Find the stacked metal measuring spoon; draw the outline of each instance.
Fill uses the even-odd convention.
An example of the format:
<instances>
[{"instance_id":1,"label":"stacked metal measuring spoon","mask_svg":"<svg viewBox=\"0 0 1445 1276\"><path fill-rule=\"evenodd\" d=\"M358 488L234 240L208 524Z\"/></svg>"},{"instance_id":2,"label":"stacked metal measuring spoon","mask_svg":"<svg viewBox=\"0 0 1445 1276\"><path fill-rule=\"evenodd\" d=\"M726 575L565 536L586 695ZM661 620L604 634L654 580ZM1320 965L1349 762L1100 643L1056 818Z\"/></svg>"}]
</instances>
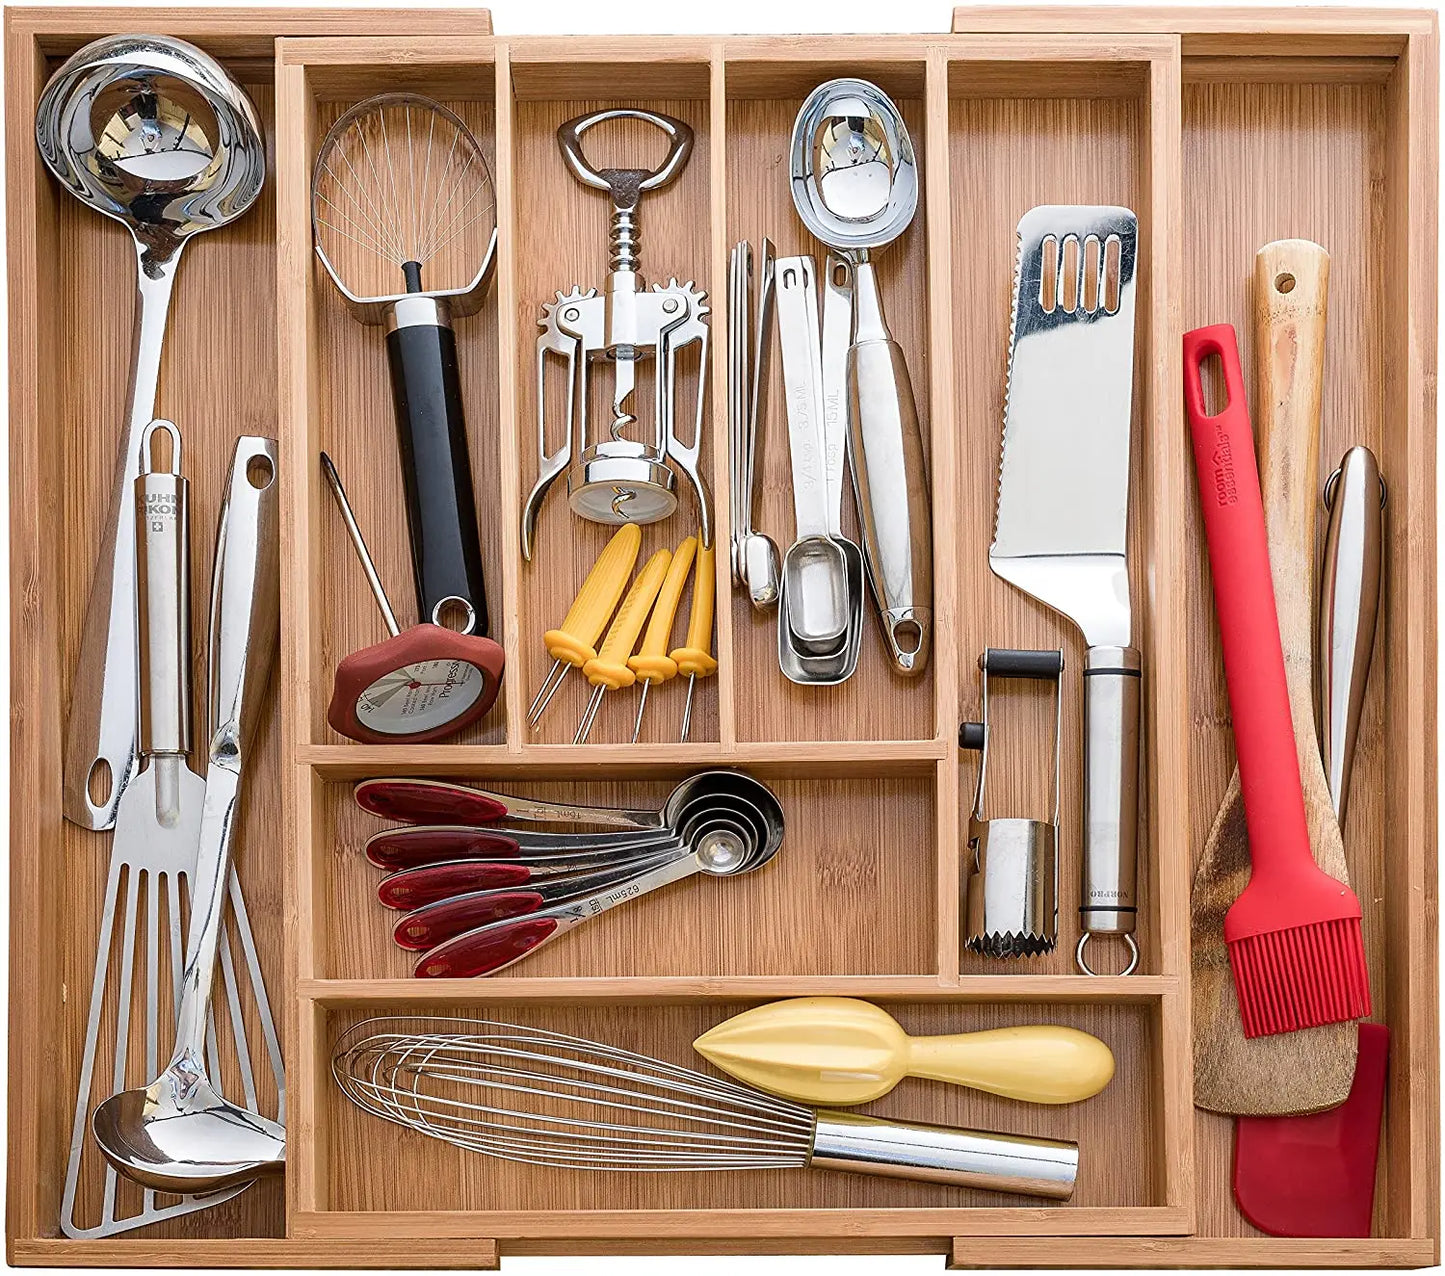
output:
<instances>
[{"instance_id":1,"label":"stacked metal measuring spoon","mask_svg":"<svg viewBox=\"0 0 1445 1276\"><path fill-rule=\"evenodd\" d=\"M827 685L845 681L856 669L861 648L864 588L864 560L860 546L843 536L841 522L844 467L847 450L846 367L851 315L851 272L845 260L829 256L825 299L820 327L818 288L813 257L797 256L777 260L774 280L792 471L796 538L784 555L780 576L778 655L781 671L794 683Z\"/></svg>"},{"instance_id":2,"label":"stacked metal measuring spoon","mask_svg":"<svg viewBox=\"0 0 1445 1276\"><path fill-rule=\"evenodd\" d=\"M408 823L376 833L365 845L367 859L390 874L378 885L379 902L404 914L392 930L397 945L422 954L413 971L420 978L485 976L505 968L598 913L699 872L731 877L762 867L780 848L784 830L783 810L772 793L758 781L735 771L704 771L681 782L658 811L587 807L536 801L445 782L390 778L362 781L354 793L362 810ZM513 827L519 823L583 825L606 831L556 832Z\"/></svg>"}]
</instances>

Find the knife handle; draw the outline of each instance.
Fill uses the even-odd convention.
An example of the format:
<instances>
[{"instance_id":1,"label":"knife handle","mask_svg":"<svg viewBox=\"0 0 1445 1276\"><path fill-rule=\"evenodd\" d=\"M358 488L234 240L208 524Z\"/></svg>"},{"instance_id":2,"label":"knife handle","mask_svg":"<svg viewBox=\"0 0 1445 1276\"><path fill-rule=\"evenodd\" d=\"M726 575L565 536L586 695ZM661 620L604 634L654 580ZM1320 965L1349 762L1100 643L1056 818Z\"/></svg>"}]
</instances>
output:
<instances>
[{"instance_id":1,"label":"knife handle","mask_svg":"<svg viewBox=\"0 0 1445 1276\"><path fill-rule=\"evenodd\" d=\"M243 750L249 746L264 698L279 638L279 505L277 476L277 443L267 438L243 435L237 442L219 518L212 583L208 652L208 725L211 760L239 768Z\"/></svg>"},{"instance_id":2,"label":"knife handle","mask_svg":"<svg viewBox=\"0 0 1445 1276\"><path fill-rule=\"evenodd\" d=\"M1095 646L1087 649L1084 673L1085 727L1085 838L1079 916L1082 935L1131 935L1136 927L1136 900L1141 653L1133 647Z\"/></svg>"},{"instance_id":3,"label":"knife handle","mask_svg":"<svg viewBox=\"0 0 1445 1276\"><path fill-rule=\"evenodd\" d=\"M1373 650L1381 582L1384 488L1376 459L1369 449L1359 444L1348 451L1325 488L1329 512L1319 596L1318 665L1320 676L1320 741L1330 791L1339 823L1343 826L1347 805L1350 774Z\"/></svg>"}]
</instances>

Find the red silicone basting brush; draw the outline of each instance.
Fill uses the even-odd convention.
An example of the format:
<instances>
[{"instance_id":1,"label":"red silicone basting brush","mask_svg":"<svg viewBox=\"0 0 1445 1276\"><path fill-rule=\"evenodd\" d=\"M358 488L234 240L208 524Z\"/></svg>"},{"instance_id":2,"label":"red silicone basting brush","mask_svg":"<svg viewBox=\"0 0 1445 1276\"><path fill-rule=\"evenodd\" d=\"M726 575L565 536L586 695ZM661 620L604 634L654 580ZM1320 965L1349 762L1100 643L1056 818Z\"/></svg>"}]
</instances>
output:
<instances>
[{"instance_id":1,"label":"red silicone basting brush","mask_svg":"<svg viewBox=\"0 0 1445 1276\"><path fill-rule=\"evenodd\" d=\"M1359 903L1351 889L1319 869L1311 852L1280 639L1257 466L1235 334L1231 325L1214 325L1184 335L1185 392L1219 621L1252 864L1251 881L1226 914L1224 932L1246 1037L1257 1037L1369 1016L1370 1002ZM1200 365L1216 354L1221 360L1229 403L1215 416L1206 414Z\"/></svg>"}]
</instances>

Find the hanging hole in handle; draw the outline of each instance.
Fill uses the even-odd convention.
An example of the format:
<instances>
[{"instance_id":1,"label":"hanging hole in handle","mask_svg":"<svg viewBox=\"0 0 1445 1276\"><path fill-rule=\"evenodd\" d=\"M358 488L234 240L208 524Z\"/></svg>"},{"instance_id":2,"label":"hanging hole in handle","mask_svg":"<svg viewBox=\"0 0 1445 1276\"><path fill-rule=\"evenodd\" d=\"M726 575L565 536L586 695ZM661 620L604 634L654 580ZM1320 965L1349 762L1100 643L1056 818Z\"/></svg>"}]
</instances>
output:
<instances>
[{"instance_id":1,"label":"hanging hole in handle","mask_svg":"<svg viewBox=\"0 0 1445 1276\"><path fill-rule=\"evenodd\" d=\"M142 433L140 449L142 473L179 473L181 464L181 443L180 432L173 422L162 418L155 418L147 425Z\"/></svg>"},{"instance_id":2,"label":"hanging hole in handle","mask_svg":"<svg viewBox=\"0 0 1445 1276\"><path fill-rule=\"evenodd\" d=\"M1090 940L1095 937L1095 932L1085 931L1081 934L1075 953L1076 965L1084 976L1099 977L1107 973L1092 969L1084 956ZM1124 942L1128 958L1127 963L1123 969L1116 973L1120 977L1132 975L1138 967L1140 959L1140 953L1137 942L1132 934L1124 933L1119 936Z\"/></svg>"},{"instance_id":3,"label":"hanging hole in handle","mask_svg":"<svg viewBox=\"0 0 1445 1276\"><path fill-rule=\"evenodd\" d=\"M915 620L903 620L894 625L891 631L893 643L898 653L903 656L914 656L918 654L923 642L923 629Z\"/></svg>"},{"instance_id":4,"label":"hanging hole in handle","mask_svg":"<svg viewBox=\"0 0 1445 1276\"><path fill-rule=\"evenodd\" d=\"M249 460L246 467L246 477L251 486L257 490L264 490L269 487L274 480L275 474L275 467L269 456L263 455L256 455Z\"/></svg>"},{"instance_id":5,"label":"hanging hole in handle","mask_svg":"<svg viewBox=\"0 0 1445 1276\"><path fill-rule=\"evenodd\" d=\"M91 767L87 777L87 794L93 807L103 807L109 802L113 791L113 773L108 761L103 758L97 758Z\"/></svg>"},{"instance_id":6,"label":"hanging hole in handle","mask_svg":"<svg viewBox=\"0 0 1445 1276\"><path fill-rule=\"evenodd\" d=\"M1291 273L1286 271L1277 275L1274 280L1274 288L1278 293L1287 295L1293 291L1296 285L1296 277Z\"/></svg>"},{"instance_id":7,"label":"hanging hole in handle","mask_svg":"<svg viewBox=\"0 0 1445 1276\"><path fill-rule=\"evenodd\" d=\"M851 266L849 262L840 258L834 258L832 262L830 282L832 286L839 289L843 289L849 287L851 276Z\"/></svg>"},{"instance_id":8,"label":"hanging hole in handle","mask_svg":"<svg viewBox=\"0 0 1445 1276\"><path fill-rule=\"evenodd\" d=\"M450 596L439 601L433 609L432 623L462 634L468 634L472 632L476 622L476 613L472 606L466 599L456 596Z\"/></svg>"},{"instance_id":9,"label":"hanging hole in handle","mask_svg":"<svg viewBox=\"0 0 1445 1276\"><path fill-rule=\"evenodd\" d=\"M1219 353L1215 352L1206 356L1198 367L1202 396L1206 414L1211 417L1218 416L1229 407L1229 396L1225 376L1223 360Z\"/></svg>"}]
</instances>

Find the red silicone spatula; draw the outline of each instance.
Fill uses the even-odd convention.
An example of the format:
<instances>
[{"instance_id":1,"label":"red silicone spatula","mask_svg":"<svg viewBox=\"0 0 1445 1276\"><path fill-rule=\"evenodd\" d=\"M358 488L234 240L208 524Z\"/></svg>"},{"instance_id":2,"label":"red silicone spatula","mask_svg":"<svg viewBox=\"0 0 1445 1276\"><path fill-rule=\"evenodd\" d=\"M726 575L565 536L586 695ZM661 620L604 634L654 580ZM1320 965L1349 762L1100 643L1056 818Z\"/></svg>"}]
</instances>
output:
<instances>
[{"instance_id":1,"label":"red silicone spatula","mask_svg":"<svg viewBox=\"0 0 1445 1276\"><path fill-rule=\"evenodd\" d=\"M1234 329L1225 323L1184 334L1185 393L1214 588L1250 848L1250 883L1225 915L1224 932L1246 1038L1364 1017L1371 1012L1359 903L1350 888L1317 868L1311 849L1286 680L1254 446ZM1228 400L1215 416L1205 408L1201 368L1211 355L1221 360Z\"/></svg>"},{"instance_id":2,"label":"red silicone spatula","mask_svg":"<svg viewBox=\"0 0 1445 1276\"><path fill-rule=\"evenodd\" d=\"M1382 1024L1360 1023L1356 1073L1347 1101L1338 1107L1319 1113L1290 1117L1239 1117L1235 1144L1234 1191L1240 1211L1255 1226L1273 1235L1295 1237L1369 1237L1371 1233L1378 1150L1387 1073L1389 1032Z\"/></svg>"}]
</instances>

